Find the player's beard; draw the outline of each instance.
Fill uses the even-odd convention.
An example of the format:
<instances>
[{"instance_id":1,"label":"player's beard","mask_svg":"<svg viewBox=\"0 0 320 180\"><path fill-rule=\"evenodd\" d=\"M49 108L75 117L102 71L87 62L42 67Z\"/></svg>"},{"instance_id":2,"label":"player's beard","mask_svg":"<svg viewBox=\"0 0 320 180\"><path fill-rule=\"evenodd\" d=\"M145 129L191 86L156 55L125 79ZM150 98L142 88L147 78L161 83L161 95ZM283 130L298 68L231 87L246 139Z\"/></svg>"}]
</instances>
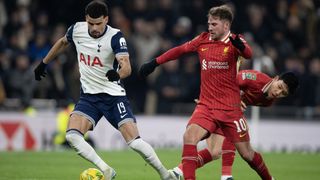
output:
<instances>
[{"instance_id":1,"label":"player's beard","mask_svg":"<svg viewBox=\"0 0 320 180\"><path fill-rule=\"evenodd\" d=\"M99 38L101 34L100 32L96 31L92 31L91 30L90 35L95 38Z\"/></svg>"}]
</instances>

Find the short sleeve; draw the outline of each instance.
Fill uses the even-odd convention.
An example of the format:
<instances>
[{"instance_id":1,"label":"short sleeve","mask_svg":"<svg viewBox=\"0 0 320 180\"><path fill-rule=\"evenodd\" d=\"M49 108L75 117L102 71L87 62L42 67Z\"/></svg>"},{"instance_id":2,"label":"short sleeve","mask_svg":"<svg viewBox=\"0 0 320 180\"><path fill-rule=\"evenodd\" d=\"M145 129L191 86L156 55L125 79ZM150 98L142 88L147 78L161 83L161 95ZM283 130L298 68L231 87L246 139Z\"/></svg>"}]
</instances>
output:
<instances>
[{"instance_id":1,"label":"short sleeve","mask_svg":"<svg viewBox=\"0 0 320 180\"><path fill-rule=\"evenodd\" d=\"M67 31L65 37L66 35L66 37L68 41L68 42L72 43L73 41L73 32L74 24L70 26Z\"/></svg>"},{"instance_id":2,"label":"short sleeve","mask_svg":"<svg viewBox=\"0 0 320 180\"><path fill-rule=\"evenodd\" d=\"M124 39L123 35L120 31L118 32L112 37L111 42L111 46L115 55L128 55L128 50L125 38Z\"/></svg>"}]
</instances>

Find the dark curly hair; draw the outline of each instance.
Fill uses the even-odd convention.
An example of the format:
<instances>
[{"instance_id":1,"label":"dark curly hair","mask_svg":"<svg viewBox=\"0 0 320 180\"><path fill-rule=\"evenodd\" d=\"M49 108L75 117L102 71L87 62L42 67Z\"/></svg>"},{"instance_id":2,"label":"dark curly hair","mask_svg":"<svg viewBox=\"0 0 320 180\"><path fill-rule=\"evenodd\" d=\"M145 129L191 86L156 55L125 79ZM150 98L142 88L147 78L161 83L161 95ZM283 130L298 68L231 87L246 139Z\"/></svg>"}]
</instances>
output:
<instances>
[{"instance_id":1,"label":"dark curly hair","mask_svg":"<svg viewBox=\"0 0 320 180\"><path fill-rule=\"evenodd\" d=\"M98 18L102 16L108 16L108 6L103 1L99 0L95 0L91 2L86 6L85 11L85 15L89 15L92 18Z\"/></svg>"}]
</instances>

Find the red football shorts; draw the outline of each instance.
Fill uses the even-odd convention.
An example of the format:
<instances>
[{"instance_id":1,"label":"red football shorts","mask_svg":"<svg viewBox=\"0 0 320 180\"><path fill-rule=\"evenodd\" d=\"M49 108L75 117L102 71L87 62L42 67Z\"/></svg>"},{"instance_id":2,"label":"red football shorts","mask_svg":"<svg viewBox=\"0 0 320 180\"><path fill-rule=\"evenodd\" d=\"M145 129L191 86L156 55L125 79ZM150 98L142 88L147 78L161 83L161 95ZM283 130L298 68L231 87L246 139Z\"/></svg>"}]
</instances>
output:
<instances>
[{"instance_id":1,"label":"red football shorts","mask_svg":"<svg viewBox=\"0 0 320 180\"><path fill-rule=\"evenodd\" d=\"M198 104L195 109L188 123L188 125L192 124L196 124L207 130L209 133L213 133L222 135L226 137L229 141L234 142L246 142L250 140L248 126L245 118L240 110L220 110L210 109L206 106L202 104Z\"/></svg>"}]
</instances>

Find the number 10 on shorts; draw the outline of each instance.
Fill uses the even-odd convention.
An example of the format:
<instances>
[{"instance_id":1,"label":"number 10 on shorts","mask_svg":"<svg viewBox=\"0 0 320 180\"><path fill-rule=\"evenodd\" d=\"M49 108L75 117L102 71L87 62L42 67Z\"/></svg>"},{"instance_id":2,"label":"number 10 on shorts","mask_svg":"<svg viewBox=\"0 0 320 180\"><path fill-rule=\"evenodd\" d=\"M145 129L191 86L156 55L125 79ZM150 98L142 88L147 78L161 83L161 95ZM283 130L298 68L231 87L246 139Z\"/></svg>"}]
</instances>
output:
<instances>
[{"instance_id":1,"label":"number 10 on shorts","mask_svg":"<svg viewBox=\"0 0 320 180\"><path fill-rule=\"evenodd\" d=\"M235 124L237 128L237 132L239 133L245 131L247 131L247 126L245 120L242 118L241 117L238 121L234 121Z\"/></svg>"}]
</instances>

